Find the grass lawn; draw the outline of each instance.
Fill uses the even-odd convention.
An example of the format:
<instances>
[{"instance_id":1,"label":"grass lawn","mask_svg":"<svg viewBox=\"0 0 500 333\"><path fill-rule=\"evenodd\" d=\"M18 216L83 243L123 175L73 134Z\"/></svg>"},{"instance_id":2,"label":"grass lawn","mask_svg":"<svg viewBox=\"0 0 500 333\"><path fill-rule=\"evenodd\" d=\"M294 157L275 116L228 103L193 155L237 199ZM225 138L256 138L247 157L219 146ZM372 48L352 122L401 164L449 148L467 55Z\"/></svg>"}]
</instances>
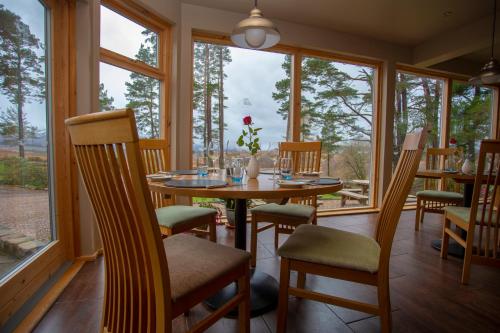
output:
<instances>
[{"instance_id":1,"label":"grass lawn","mask_svg":"<svg viewBox=\"0 0 500 333\"><path fill-rule=\"evenodd\" d=\"M323 195L319 195L318 198L320 200L340 200L341 196L337 194L325 194Z\"/></svg>"}]
</instances>

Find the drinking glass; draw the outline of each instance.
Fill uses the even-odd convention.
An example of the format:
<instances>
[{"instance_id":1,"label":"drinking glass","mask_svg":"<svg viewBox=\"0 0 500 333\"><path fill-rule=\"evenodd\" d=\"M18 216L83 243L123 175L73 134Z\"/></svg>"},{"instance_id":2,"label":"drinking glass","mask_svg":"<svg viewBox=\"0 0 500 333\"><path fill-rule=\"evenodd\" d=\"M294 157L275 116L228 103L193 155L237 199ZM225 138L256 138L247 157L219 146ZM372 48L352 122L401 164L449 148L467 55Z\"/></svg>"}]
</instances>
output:
<instances>
[{"instance_id":1,"label":"drinking glass","mask_svg":"<svg viewBox=\"0 0 500 333\"><path fill-rule=\"evenodd\" d=\"M203 177L208 176L208 162L206 157L204 156L199 156L197 159L197 172L198 176Z\"/></svg>"},{"instance_id":2,"label":"drinking glass","mask_svg":"<svg viewBox=\"0 0 500 333\"><path fill-rule=\"evenodd\" d=\"M217 170L219 166L219 162L220 152L218 144L212 141L208 144L207 150L208 152L208 157L212 160L212 164L215 170ZM216 164L217 162L217 166Z\"/></svg>"},{"instance_id":3,"label":"drinking glass","mask_svg":"<svg viewBox=\"0 0 500 333\"><path fill-rule=\"evenodd\" d=\"M276 170L278 166L279 158L279 148L277 144L272 144L271 146L270 144L269 151L270 157L272 161L273 165L273 173L272 180L275 181L276 179Z\"/></svg>"},{"instance_id":4,"label":"drinking glass","mask_svg":"<svg viewBox=\"0 0 500 333\"><path fill-rule=\"evenodd\" d=\"M243 159L239 158L235 158L231 161L231 165L229 169L232 183L240 184L242 182L243 174L244 170Z\"/></svg>"},{"instance_id":5,"label":"drinking glass","mask_svg":"<svg viewBox=\"0 0 500 333\"><path fill-rule=\"evenodd\" d=\"M291 180L292 178L292 167L293 169L292 163L292 159L290 158L282 158L279 160L280 168L281 178L285 180Z\"/></svg>"}]
</instances>

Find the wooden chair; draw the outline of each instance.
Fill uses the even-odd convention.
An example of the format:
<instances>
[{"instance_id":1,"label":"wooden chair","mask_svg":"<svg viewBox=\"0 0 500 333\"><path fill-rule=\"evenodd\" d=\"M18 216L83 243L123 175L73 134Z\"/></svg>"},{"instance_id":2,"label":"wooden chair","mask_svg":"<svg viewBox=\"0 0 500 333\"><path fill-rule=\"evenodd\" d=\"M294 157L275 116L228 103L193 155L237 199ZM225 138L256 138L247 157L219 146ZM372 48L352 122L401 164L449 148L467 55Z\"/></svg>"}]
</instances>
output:
<instances>
[{"instance_id":1,"label":"wooden chair","mask_svg":"<svg viewBox=\"0 0 500 333\"><path fill-rule=\"evenodd\" d=\"M274 240L275 249L278 249L279 233L291 234L298 225L311 223L316 225L317 219L316 213L317 201L317 196L302 198L292 198L290 204L282 205L275 203L270 203L258 206L251 210L251 251L252 259L251 263L252 267L256 266L257 233L275 227ZM305 172L319 172L321 160L321 142L282 142L279 146L279 158L291 158L293 163L294 173ZM258 225L261 221L270 223L259 228Z\"/></svg>"},{"instance_id":2,"label":"wooden chair","mask_svg":"<svg viewBox=\"0 0 500 333\"><path fill-rule=\"evenodd\" d=\"M103 244L105 263L105 285L103 314L101 326L101 332L172 332L172 319L185 313L191 308L233 281L237 281L238 293L225 305L192 327L191 332L202 332L237 305L239 312L239 332L249 332L249 255L244 251L220 245L187 234L175 235L162 240L151 200L146 199L149 192L140 155L134 114L131 109L95 113L66 120L78 166L95 213Z\"/></svg>"},{"instance_id":3,"label":"wooden chair","mask_svg":"<svg viewBox=\"0 0 500 333\"><path fill-rule=\"evenodd\" d=\"M288 308L288 299L289 295L328 303L380 316L382 332L391 332L391 312L389 288L389 264L392 242L404 203L416 173L426 139L427 132L422 131L407 135L405 140L397 167L383 200L382 207L377 219L376 233L374 238L350 232L314 225L299 225L295 231L278 250L281 260L279 304L277 318L277 332L285 332ZM306 273L376 286L378 293L378 305L361 302L324 294L305 289ZM290 270L298 271L297 287L290 286Z\"/></svg>"},{"instance_id":4,"label":"wooden chair","mask_svg":"<svg viewBox=\"0 0 500 333\"><path fill-rule=\"evenodd\" d=\"M436 180L432 179L426 179L424 183L424 190L416 193L417 205L416 209L415 230L418 231L421 223L423 222L425 212L429 212L443 214L445 206L463 206L464 197L459 191L459 185L455 182L455 191L446 191L447 187L446 179L443 178L439 180L439 190L435 190ZM428 148L426 155L426 169L430 170L435 169L444 169L446 161L451 157L459 154L460 150L459 148Z\"/></svg>"},{"instance_id":5,"label":"wooden chair","mask_svg":"<svg viewBox=\"0 0 500 333\"><path fill-rule=\"evenodd\" d=\"M166 237L175 234L191 231L197 234L206 235L208 234L211 241L216 241L216 219L217 211L210 208L196 207L181 205L174 205L172 198L166 199L162 193L150 191L154 206L155 207L162 235ZM153 174L167 170L166 164L167 158L167 141L163 139L141 139L139 142L139 147L146 174ZM208 231L202 228L208 225Z\"/></svg>"},{"instance_id":6,"label":"wooden chair","mask_svg":"<svg viewBox=\"0 0 500 333\"><path fill-rule=\"evenodd\" d=\"M500 140L483 140L481 144L472 200L471 207L464 207L450 206L444 208L443 240L441 250L441 258L446 259L450 236L465 248L461 284L468 284L469 280L471 263L500 267L500 239L499 235L500 225L500 216L499 212L500 204ZM467 236L464 240L458 230L467 230ZM451 225L452 223L458 227L457 231L452 230Z\"/></svg>"}]
</instances>

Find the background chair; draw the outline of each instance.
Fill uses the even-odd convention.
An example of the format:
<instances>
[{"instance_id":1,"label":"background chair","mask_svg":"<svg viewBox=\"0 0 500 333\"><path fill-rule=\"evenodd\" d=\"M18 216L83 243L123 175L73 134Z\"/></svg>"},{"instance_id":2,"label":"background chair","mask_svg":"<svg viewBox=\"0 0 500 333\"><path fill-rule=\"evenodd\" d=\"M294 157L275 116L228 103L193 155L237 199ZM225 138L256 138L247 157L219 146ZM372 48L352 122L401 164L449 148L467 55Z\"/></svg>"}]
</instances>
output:
<instances>
[{"instance_id":1,"label":"background chair","mask_svg":"<svg viewBox=\"0 0 500 333\"><path fill-rule=\"evenodd\" d=\"M275 203L264 204L251 209L251 241L252 267L256 267L257 237L258 233L274 226L275 230L274 237L274 241L275 249L278 249L279 233L291 234L297 225L310 223L316 224L317 218L316 214L317 200L316 196L301 198L292 198L290 204L282 205ZM294 173L305 172L319 172L321 160L321 142L283 142L279 144L279 158L291 158L292 160ZM258 222L267 222L271 223L259 228Z\"/></svg>"},{"instance_id":2,"label":"background chair","mask_svg":"<svg viewBox=\"0 0 500 333\"><path fill-rule=\"evenodd\" d=\"M472 200L471 207L462 207L450 206L444 208L443 240L441 250L441 258L446 259L450 236L465 248L461 284L468 284L470 276L470 269L471 263L488 265L500 267L500 239L499 235L500 225L500 216L499 212L500 204L500 140L483 140L481 144ZM451 230L451 222L460 229L468 232L465 241L459 232Z\"/></svg>"},{"instance_id":3,"label":"background chair","mask_svg":"<svg viewBox=\"0 0 500 333\"><path fill-rule=\"evenodd\" d=\"M288 308L288 299L289 295L328 303L380 316L382 332L387 332L391 331L391 312L389 288L389 264L392 242L404 203L409 192L418 167L424 145L426 141L426 131L421 131L406 136L397 166L388 189L384 197L381 210L378 216L375 238L340 230L314 225L299 225L295 231L277 251L281 258L279 304L277 319L277 332L285 332ZM306 273L313 274L376 286L378 293L378 305L370 304L315 292L305 289ZM297 287L290 287L290 273L292 269L298 272Z\"/></svg>"},{"instance_id":4,"label":"background chair","mask_svg":"<svg viewBox=\"0 0 500 333\"><path fill-rule=\"evenodd\" d=\"M163 194L154 191L150 191L152 200L156 209L157 216L162 234L167 236L188 231L204 235L208 234L212 241L216 242L216 220L217 210L209 208L196 207L181 205L174 205L174 198L165 198ZM140 139L139 145L143 163L147 174L154 174L160 171L166 171L167 151L167 141L163 139ZM208 230L203 230L201 227L208 225Z\"/></svg>"},{"instance_id":5,"label":"background chair","mask_svg":"<svg viewBox=\"0 0 500 333\"><path fill-rule=\"evenodd\" d=\"M161 240L158 224L151 201L147 199L148 188L139 152L137 132L133 110L123 110L95 113L66 120L78 166L95 213L103 244L105 263L105 291L101 332L172 332L172 319L186 312L192 307L235 280L238 284L238 294L220 309L196 324L190 332L202 332L233 308L239 306L239 332L249 332L249 255L244 251L220 245L188 235L177 235Z\"/></svg>"},{"instance_id":6,"label":"background chair","mask_svg":"<svg viewBox=\"0 0 500 333\"><path fill-rule=\"evenodd\" d=\"M443 214L445 206L463 206L464 196L459 192L460 188L458 183L454 184L454 191L446 191L448 185L445 178L441 178L436 185L436 180L432 179L426 179L424 183L424 190L416 193L417 203L415 225L415 230L419 230L420 225L423 221L425 212L429 212ZM426 155L426 169L430 170L435 169L444 169L447 161L457 156L461 150L457 148L428 148ZM438 189L435 188L437 184Z\"/></svg>"}]
</instances>

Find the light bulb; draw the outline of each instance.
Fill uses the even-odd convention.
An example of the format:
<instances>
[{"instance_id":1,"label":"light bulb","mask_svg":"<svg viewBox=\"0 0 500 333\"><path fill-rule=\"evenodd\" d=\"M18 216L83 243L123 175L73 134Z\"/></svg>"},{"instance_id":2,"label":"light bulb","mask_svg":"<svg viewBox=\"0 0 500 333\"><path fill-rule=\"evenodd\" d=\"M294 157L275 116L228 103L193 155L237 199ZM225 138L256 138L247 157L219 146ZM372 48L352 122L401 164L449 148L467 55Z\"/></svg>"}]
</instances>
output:
<instances>
[{"instance_id":1,"label":"light bulb","mask_svg":"<svg viewBox=\"0 0 500 333\"><path fill-rule=\"evenodd\" d=\"M249 46L254 47L252 48L257 48L263 45L265 41L266 37L266 33L265 30L257 28L250 28L245 31L245 39Z\"/></svg>"}]
</instances>

